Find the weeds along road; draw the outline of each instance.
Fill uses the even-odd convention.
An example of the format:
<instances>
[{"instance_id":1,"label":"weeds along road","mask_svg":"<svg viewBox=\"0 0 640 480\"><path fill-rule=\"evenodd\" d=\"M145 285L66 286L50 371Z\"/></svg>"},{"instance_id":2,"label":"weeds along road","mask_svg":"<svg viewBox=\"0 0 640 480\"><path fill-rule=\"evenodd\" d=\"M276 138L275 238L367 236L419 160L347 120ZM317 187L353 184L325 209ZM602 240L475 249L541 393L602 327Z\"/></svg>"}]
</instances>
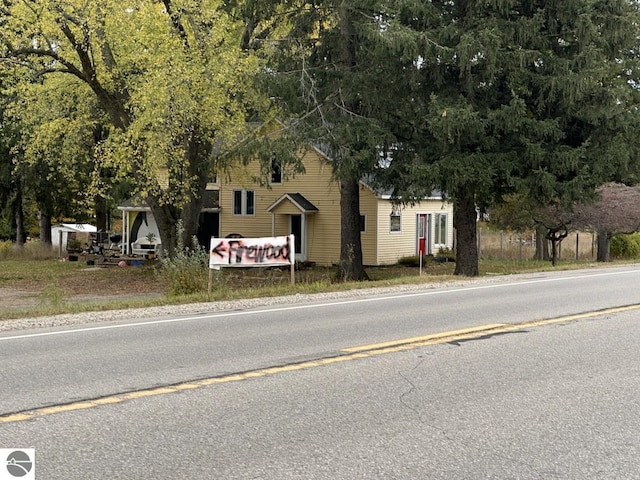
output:
<instances>
[{"instance_id":1,"label":"weeds along road","mask_svg":"<svg viewBox=\"0 0 640 480\"><path fill-rule=\"evenodd\" d=\"M505 478L508 471L515 478L638 478L638 413L638 318L640 267L626 267L524 275L476 282L467 286L279 306L206 314L88 324L76 327L6 332L0 335L0 413L0 447L35 447L42 478L415 478Z\"/></svg>"}]
</instances>

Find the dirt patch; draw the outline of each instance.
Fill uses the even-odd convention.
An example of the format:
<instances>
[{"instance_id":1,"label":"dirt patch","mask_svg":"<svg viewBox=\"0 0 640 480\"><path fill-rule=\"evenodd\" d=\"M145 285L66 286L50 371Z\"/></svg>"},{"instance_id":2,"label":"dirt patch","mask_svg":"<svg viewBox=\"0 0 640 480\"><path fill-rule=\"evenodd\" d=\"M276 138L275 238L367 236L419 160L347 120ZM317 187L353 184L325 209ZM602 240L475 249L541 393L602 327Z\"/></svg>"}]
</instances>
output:
<instances>
[{"instance_id":1,"label":"dirt patch","mask_svg":"<svg viewBox=\"0 0 640 480\"><path fill-rule=\"evenodd\" d=\"M20 279L11 281L11 286L0 286L0 311L18 311L47 306L58 303L107 303L117 301L160 297L165 294L165 288L161 281L154 273L152 269L131 267L124 268L116 267L89 267L76 270L72 275L57 276L46 280Z\"/></svg>"},{"instance_id":2,"label":"dirt patch","mask_svg":"<svg viewBox=\"0 0 640 480\"><path fill-rule=\"evenodd\" d=\"M39 293L37 292L4 287L0 287L0 310L4 311L17 310L21 310L35 307L41 305L41 298Z\"/></svg>"}]
</instances>

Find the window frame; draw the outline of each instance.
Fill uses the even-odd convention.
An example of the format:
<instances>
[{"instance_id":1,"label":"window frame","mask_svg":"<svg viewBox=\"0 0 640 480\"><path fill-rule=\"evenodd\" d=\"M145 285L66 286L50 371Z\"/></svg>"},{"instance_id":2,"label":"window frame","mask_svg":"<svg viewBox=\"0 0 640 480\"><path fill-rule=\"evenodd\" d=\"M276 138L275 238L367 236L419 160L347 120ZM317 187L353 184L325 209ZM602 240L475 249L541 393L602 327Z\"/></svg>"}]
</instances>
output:
<instances>
[{"instance_id":1,"label":"window frame","mask_svg":"<svg viewBox=\"0 0 640 480\"><path fill-rule=\"evenodd\" d=\"M402 216L399 207L393 207L389 215L389 219L390 223L389 226L389 233L393 234L402 233ZM394 219L397 219L397 229L394 229Z\"/></svg>"},{"instance_id":2,"label":"window frame","mask_svg":"<svg viewBox=\"0 0 640 480\"><path fill-rule=\"evenodd\" d=\"M434 245L443 247L447 245L448 231L448 213L434 213Z\"/></svg>"},{"instance_id":3,"label":"window frame","mask_svg":"<svg viewBox=\"0 0 640 480\"><path fill-rule=\"evenodd\" d=\"M234 189L232 192L232 211L234 216L255 216L255 190L239 189Z\"/></svg>"}]
</instances>

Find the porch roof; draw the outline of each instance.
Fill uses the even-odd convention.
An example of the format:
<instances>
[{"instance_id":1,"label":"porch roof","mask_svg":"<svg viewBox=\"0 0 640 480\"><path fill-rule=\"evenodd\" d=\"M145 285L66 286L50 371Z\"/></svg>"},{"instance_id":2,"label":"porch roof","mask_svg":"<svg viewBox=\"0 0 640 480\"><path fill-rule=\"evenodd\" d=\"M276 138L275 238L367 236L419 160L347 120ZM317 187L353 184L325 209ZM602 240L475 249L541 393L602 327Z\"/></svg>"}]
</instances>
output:
<instances>
[{"instance_id":1,"label":"porch roof","mask_svg":"<svg viewBox=\"0 0 640 480\"><path fill-rule=\"evenodd\" d=\"M319 210L314 204L305 198L302 194L298 193L287 193L283 195L267 208L267 212L274 212L283 202L287 202L295 206L300 212L305 214L318 212Z\"/></svg>"},{"instance_id":2,"label":"porch roof","mask_svg":"<svg viewBox=\"0 0 640 480\"><path fill-rule=\"evenodd\" d=\"M146 200L141 194L137 194L123 202L117 208L122 211L132 211L136 212L145 211L152 211ZM206 190L203 194L203 201L201 211L210 212L216 212L220 210L219 199L219 190Z\"/></svg>"}]
</instances>

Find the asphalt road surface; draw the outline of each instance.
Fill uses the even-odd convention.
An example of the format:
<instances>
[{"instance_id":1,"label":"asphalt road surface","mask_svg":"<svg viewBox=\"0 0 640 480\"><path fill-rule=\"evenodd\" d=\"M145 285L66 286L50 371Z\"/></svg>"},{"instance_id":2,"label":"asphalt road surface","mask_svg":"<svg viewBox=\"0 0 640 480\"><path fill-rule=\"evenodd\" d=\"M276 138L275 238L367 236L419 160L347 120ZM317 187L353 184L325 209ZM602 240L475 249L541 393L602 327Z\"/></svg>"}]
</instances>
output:
<instances>
[{"instance_id":1,"label":"asphalt road surface","mask_svg":"<svg viewBox=\"0 0 640 480\"><path fill-rule=\"evenodd\" d=\"M74 328L7 332L0 335L0 448L36 448L36 479L290 479L441 479L640 479L640 292L640 268L628 267L549 273L487 280L460 287L392 295L191 316L104 324L96 323Z\"/></svg>"}]
</instances>

